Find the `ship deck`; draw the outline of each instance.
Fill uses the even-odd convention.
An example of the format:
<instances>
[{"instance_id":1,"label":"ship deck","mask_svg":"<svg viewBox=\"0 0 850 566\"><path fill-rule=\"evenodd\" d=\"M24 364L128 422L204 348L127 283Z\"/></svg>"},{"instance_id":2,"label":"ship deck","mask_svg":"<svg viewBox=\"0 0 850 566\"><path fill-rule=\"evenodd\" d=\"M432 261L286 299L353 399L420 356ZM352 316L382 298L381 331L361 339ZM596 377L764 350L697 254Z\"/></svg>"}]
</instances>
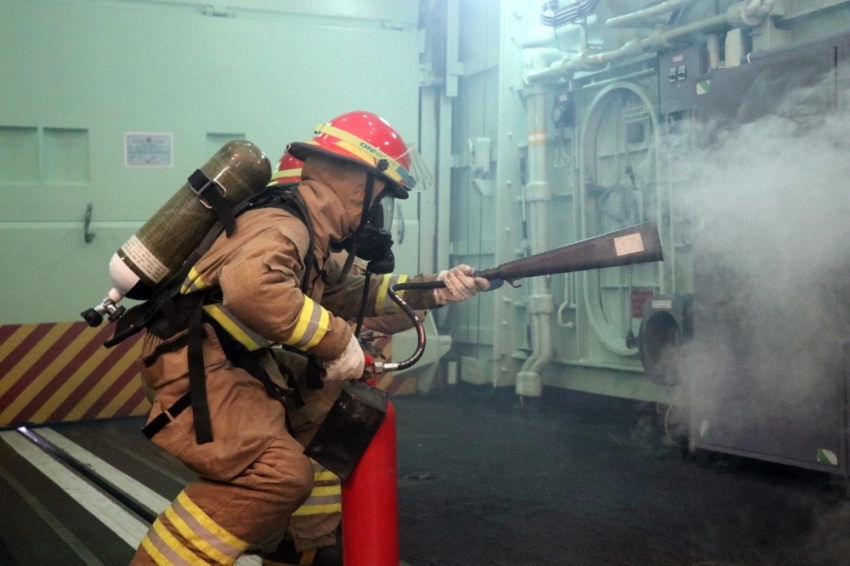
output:
<instances>
[{"instance_id":1,"label":"ship deck","mask_svg":"<svg viewBox=\"0 0 850 566\"><path fill-rule=\"evenodd\" d=\"M696 459L667 438L654 407L629 401L549 390L536 408L520 408L510 393L462 385L435 394L397 397L400 545L402 562L410 566L537 565L669 566L748 565L839 566L850 563L850 514L842 477L728 456ZM0 432L0 564L8 566L127 565L152 516L161 511L194 475L140 435L140 417L30 428ZM53 446L78 464L63 463L47 449ZM245 555L238 564L260 564L257 556Z\"/></svg>"}]
</instances>

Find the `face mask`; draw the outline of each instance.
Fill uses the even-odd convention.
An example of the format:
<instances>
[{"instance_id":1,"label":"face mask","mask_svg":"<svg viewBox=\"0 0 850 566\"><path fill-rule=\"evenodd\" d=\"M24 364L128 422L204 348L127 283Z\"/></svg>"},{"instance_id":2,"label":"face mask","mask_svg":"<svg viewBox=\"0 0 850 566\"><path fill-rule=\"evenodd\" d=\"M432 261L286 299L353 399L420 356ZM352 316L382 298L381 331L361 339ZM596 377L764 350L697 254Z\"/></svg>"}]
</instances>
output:
<instances>
[{"instance_id":1,"label":"face mask","mask_svg":"<svg viewBox=\"0 0 850 566\"><path fill-rule=\"evenodd\" d=\"M355 252L356 256L367 261L382 259L388 255L393 244L392 236L389 231L385 229L385 207L383 201L392 200L392 197L384 196L372 205L367 212L365 220L354 234L354 240L356 244Z\"/></svg>"},{"instance_id":2,"label":"face mask","mask_svg":"<svg viewBox=\"0 0 850 566\"><path fill-rule=\"evenodd\" d=\"M392 221L392 187L387 187L379 198L368 207L364 204L364 209L361 222L354 234L340 241L331 242L331 251L339 251L344 250L349 252L349 258L340 276L340 282L347 274L354 256L369 262L367 268L369 272L377 274L390 273L394 270L394 256L391 249L393 244L391 233L383 227ZM367 179L364 203L370 202L374 185L374 177L370 172Z\"/></svg>"}]
</instances>

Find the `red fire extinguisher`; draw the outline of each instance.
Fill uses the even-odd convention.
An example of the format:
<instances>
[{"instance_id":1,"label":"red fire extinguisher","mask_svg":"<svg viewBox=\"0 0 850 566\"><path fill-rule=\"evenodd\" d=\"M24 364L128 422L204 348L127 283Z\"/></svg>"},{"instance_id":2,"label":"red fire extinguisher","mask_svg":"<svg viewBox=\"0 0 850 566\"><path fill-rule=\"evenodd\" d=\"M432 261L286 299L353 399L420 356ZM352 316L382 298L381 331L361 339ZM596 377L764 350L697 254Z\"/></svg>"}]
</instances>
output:
<instances>
[{"instance_id":1,"label":"red fire extinguisher","mask_svg":"<svg viewBox=\"0 0 850 566\"><path fill-rule=\"evenodd\" d=\"M351 474L342 486L343 555L345 566L399 566L397 474L396 459L396 417L394 407L388 401L386 416L375 436Z\"/></svg>"}]
</instances>

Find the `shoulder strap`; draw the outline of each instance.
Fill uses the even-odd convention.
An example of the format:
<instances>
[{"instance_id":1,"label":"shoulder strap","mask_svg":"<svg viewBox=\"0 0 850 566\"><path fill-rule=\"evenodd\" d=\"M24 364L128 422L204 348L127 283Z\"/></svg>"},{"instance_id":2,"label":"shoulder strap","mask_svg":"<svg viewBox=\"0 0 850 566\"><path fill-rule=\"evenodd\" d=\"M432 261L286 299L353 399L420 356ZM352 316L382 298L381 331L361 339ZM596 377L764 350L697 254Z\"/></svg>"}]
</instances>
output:
<instances>
[{"instance_id":1,"label":"shoulder strap","mask_svg":"<svg viewBox=\"0 0 850 566\"><path fill-rule=\"evenodd\" d=\"M146 328L161 312L169 310L183 283L191 270L204 254L208 252L216 240L225 229L226 221L219 219L208 232L200 244L190 255L179 270L172 275L153 295L144 302L129 309L118 319L113 337L103 343L105 347L110 348ZM305 204L295 188L270 187L258 192L235 205L232 210L234 217L250 210L271 207L287 210L304 222L309 234L309 248L305 257L305 270L300 286L302 292L306 293L310 274L316 263L314 251L314 230Z\"/></svg>"}]
</instances>

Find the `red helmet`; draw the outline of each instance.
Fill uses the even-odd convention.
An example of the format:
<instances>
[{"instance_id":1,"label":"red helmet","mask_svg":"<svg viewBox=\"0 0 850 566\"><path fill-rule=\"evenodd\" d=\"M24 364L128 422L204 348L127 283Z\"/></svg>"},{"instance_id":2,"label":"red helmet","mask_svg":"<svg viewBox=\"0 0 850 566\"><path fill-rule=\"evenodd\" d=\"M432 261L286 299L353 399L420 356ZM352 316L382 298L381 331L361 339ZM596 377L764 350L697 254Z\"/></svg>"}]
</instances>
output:
<instances>
[{"instance_id":1,"label":"red helmet","mask_svg":"<svg viewBox=\"0 0 850 566\"><path fill-rule=\"evenodd\" d=\"M288 151L283 154L280 160L277 170L272 176L271 181L267 186L281 186L296 185L300 182L302 169L303 165L303 161L294 157Z\"/></svg>"},{"instance_id":2,"label":"red helmet","mask_svg":"<svg viewBox=\"0 0 850 566\"><path fill-rule=\"evenodd\" d=\"M399 188L395 193L395 198L407 198L410 190L419 183L427 182L427 171L415 149L405 144L399 134L382 118L372 113L364 111L357 111L344 114L316 127L316 135L311 141L291 143L287 151L303 161L312 151L348 160L363 165L392 183Z\"/></svg>"}]
</instances>

